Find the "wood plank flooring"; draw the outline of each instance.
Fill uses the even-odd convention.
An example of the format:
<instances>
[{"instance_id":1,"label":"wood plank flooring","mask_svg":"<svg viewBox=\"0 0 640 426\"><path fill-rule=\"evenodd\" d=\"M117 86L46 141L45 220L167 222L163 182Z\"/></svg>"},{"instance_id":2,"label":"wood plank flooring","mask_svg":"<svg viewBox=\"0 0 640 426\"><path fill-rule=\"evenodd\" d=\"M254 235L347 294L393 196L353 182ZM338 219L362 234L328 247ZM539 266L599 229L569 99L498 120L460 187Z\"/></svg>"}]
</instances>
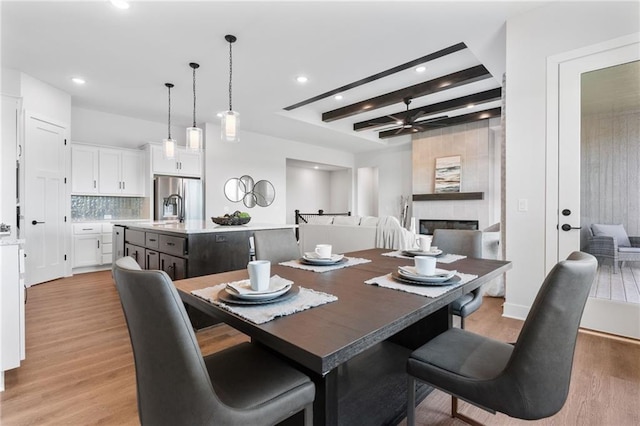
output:
<instances>
[{"instance_id":1,"label":"wood plank flooring","mask_svg":"<svg viewBox=\"0 0 640 426\"><path fill-rule=\"evenodd\" d=\"M624 267L621 268L617 274L614 274L612 266L608 264L601 264L598 269L598 273L591 289L589 297L597 298L621 302L640 304L640 262L626 262Z\"/></svg>"},{"instance_id":2,"label":"wood plank flooring","mask_svg":"<svg viewBox=\"0 0 640 426\"><path fill-rule=\"evenodd\" d=\"M6 391L0 394L0 424L4 426L47 425L138 425L134 369L128 334L115 288L109 271L78 275L29 288L27 310L27 358L21 367L7 372L5 377ZM580 333L577 348L569 398L563 410L555 416L532 423L543 425L610 425L623 426L640 424L640 343L633 341L609 338L591 333ZM465 321L469 330L507 341L516 341L522 322L501 317L503 299L486 298L482 308ZM418 424L459 425L464 423L449 417L450 398L441 392L435 391L417 408ZM200 330L197 335L202 351L207 354L249 339L245 336L225 325ZM497 425L516 425L526 423L500 414L495 416L462 402L461 411L486 424Z\"/></svg>"}]
</instances>

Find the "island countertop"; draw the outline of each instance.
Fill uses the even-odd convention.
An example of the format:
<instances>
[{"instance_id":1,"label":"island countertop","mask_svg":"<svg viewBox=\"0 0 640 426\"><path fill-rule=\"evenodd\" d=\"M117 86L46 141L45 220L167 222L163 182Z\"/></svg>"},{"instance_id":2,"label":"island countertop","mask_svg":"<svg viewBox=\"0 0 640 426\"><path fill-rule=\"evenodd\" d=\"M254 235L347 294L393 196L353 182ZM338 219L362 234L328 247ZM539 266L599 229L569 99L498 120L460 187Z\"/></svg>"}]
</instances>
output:
<instances>
[{"instance_id":1,"label":"island countertop","mask_svg":"<svg viewBox=\"0 0 640 426\"><path fill-rule=\"evenodd\" d=\"M122 220L124 221L112 221L113 224L127 227L147 230L171 232L188 235L191 234L216 233L220 233L244 231L251 231L271 229L293 229L298 226L294 224L278 224L250 223L245 225L229 226L224 226L215 224L210 221L186 221L182 223L171 221L155 221L143 222Z\"/></svg>"}]
</instances>

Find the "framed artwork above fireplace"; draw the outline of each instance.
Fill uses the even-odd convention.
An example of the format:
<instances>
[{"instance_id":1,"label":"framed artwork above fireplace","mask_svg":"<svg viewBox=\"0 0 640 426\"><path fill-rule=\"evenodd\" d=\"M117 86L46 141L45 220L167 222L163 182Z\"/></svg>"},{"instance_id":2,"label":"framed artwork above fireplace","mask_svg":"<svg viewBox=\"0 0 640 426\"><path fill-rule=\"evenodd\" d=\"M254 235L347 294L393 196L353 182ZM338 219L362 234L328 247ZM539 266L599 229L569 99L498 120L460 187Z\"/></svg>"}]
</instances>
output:
<instances>
[{"instance_id":1,"label":"framed artwork above fireplace","mask_svg":"<svg viewBox=\"0 0 640 426\"><path fill-rule=\"evenodd\" d=\"M461 191L461 156L450 156L446 157L436 158L435 163L435 184L434 193L457 193Z\"/></svg>"}]
</instances>

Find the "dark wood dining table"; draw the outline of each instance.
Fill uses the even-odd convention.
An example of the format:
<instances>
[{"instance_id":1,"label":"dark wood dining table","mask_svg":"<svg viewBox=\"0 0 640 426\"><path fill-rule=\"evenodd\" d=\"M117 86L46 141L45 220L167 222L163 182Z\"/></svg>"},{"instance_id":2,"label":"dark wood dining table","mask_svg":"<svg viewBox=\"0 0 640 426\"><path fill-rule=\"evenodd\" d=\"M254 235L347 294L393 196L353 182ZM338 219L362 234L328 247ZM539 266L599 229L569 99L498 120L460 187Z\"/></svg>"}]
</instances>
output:
<instances>
[{"instance_id":1,"label":"dark wood dining table","mask_svg":"<svg viewBox=\"0 0 640 426\"><path fill-rule=\"evenodd\" d=\"M387 288L365 284L366 280L392 272L402 265L413 265L413 260L381 255L391 250L373 249L345 254L350 257L370 259L370 262L325 272L315 272L273 264L270 272L293 281L296 285L335 295L339 300L257 325L214 304L193 295L190 291L248 278L247 269L175 281L175 284L184 302L226 323L251 337L252 341L270 348L310 376L316 385L316 398L314 404L314 425L370 425L397 424L406 414L406 360L410 352L452 326L452 319L448 305L457 298L506 272L512 265L507 261L466 258L447 264L438 264L439 268L452 269L479 277L438 297L431 298ZM424 398L431 389L424 385L418 391L418 398Z\"/></svg>"}]
</instances>

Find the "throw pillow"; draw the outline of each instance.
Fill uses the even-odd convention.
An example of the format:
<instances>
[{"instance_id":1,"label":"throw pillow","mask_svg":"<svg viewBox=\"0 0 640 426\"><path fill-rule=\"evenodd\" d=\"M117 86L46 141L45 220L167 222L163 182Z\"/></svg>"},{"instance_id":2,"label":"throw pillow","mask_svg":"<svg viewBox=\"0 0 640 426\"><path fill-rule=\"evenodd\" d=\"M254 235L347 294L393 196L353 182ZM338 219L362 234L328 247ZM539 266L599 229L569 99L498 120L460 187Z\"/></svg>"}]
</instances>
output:
<instances>
[{"instance_id":1,"label":"throw pillow","mask_svg":"<svg viewBox=\"0 0 640 426\"><path fill-rule=\"evenodd\" d=\"M360 222L360 226L377 226L379 217L377 217L366 216L361 218Z\"/></svg>"},{"instance_id":2,"label":"throw pillow","mask_svg":"<svg viewBox=\"0 0 640 426\"><path fill-rule=\"evenodd\" d=\"M626 232L622 224L615 225L601 224L592 224L591 227L594 236L608 236L612 237L616 239L618 243L618 247L630 247L631 245L630 241Z\"/></svg>"},{"instance_id":3,"label":"throw pillow","mask_svg":"<svg viewBox=\"0 0 640 426\"><path fill-rule=\"evenodd\" d=\"M319 216L310 216L307 223L311 224L328 225L332 224L333 222L334 217L332 216L327 216L323 215Z\"/></svg>"},{"instance_id":4,"label":"throw pillow","mask_svg":"<svg viewBox=\"0 0 640 426\"><path fill-rule=\"evenodd\" d=\"M356 226L360 224L361 218L358 216L336 216L334 219L333 224L336 225L341 225Z\"/></svg>"}]
</instances>

